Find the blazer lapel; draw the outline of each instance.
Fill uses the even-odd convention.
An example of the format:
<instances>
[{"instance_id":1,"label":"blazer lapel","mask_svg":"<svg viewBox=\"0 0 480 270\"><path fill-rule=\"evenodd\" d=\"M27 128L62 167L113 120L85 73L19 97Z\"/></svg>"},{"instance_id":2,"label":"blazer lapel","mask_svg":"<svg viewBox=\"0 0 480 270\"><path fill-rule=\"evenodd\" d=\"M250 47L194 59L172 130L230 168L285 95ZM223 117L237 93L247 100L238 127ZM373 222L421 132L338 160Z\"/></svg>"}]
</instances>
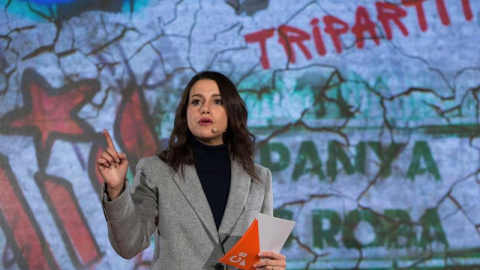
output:
<instances>
[{"instance_id":1,"label":"blazer lapel","mask_svg":"<svg viewBox=\"0 0 480 270\"><path fill-rule=\"evenodd\" d=\"M173 177L177 185L206 228L216 241L218 241L218 234L212 213L207 200L199 179L194 166L190 166L186 165L184 168L184 176L183 178L181 172L176 173Z\"/></svg>"},{"instance_id":2,"label":"blazer lapel","mask_svg":"<svg viewBox=\"0 0 480 270\"><path fill-rule=\"evenodd\" d=\"M232 160L232 168L230 189L226 207L219 229L219 235L229 235L231 231L234 227L239 217L243 210L249 191L251 179L250 175L245 171L239 162Z\"/></svg>"}]
</instances>

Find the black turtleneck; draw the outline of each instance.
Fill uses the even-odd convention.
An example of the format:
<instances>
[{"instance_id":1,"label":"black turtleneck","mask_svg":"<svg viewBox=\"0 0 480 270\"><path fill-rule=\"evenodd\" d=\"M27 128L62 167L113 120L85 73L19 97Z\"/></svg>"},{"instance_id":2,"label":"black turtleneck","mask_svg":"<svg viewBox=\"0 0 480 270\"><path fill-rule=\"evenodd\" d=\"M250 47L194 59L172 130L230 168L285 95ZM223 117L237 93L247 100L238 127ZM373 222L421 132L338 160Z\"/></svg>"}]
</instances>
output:
<instances>
[{"instance_id":1,"label":"black turtleneck","mask_svg":"<svg viewBox=\"0 0 480 270\"><path fill-rule=\"evenodd\" d=\"M224 214L229 194L231 175L231 161L228 154L227 144L215 146L209 146L195 139L193 150L194 148L195 167L214 218L217 229L218 230Z\"/></svg>"}]
</instances>

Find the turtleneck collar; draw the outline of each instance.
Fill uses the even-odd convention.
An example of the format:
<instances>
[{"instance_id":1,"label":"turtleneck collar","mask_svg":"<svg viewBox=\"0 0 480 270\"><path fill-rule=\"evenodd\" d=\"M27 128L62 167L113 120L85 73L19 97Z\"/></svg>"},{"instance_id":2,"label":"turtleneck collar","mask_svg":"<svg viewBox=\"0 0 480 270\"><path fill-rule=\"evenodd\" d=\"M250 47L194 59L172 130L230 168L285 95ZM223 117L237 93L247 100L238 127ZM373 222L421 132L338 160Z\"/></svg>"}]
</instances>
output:
<instances>
[{"instance_id":1,"label":"turtleneck collar","mask_svg":"<svg viewBox=\"0 0 480 270\"><path fill-rule=\"evenodd\" d=\"M227 164L230 164L230 159L228 153L228 149L227 144L223 144L214 146L208 145L201 142L194 138L193 146L195 162L195 166L206 167L219 166Z\"/></svg>"}]
</instances>

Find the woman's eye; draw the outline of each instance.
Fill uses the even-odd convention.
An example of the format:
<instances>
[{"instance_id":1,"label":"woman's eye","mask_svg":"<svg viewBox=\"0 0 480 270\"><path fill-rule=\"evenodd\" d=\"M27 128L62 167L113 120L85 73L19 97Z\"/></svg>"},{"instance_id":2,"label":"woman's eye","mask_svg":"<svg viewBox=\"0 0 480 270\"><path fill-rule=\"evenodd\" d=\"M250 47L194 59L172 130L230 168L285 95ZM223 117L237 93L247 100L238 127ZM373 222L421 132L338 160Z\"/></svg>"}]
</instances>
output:
<instances>
[{"instance_id":1,"label":"woman's eye","mask_svg":"<svg viewBox=\"0 0 480 270\"><path fill-rule=\"evenodd\" d=\"M214 100L214 104L219 105L223 105L223 101L220 99L216 100Z\"/></svg>"},{"instance_id":2,"label":"woman's eye","mask_svg":"<svg viewBox=\"0 0 480 270\"><path fill-rule=\"evenodd\" d=\"M191 103L193 105L198 105L200 102L200 100L192 100Z\"/></svg>"}]
</instances>

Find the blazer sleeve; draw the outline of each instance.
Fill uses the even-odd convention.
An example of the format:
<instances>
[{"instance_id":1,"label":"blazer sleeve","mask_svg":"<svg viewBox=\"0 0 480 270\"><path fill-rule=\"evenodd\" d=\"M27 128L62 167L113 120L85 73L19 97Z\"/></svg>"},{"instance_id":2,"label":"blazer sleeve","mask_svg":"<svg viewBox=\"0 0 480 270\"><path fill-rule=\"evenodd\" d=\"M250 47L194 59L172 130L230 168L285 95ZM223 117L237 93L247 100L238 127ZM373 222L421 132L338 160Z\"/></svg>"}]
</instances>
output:
<instances>
[{"instance_id":1,"label":"blazer sleeve","mask_svg":"<svg viewBox=\"0 0 480 270\"><path fill-rule=\"evenodd\" d=\"M273 216L273 204L272 183L272 176L271 172L268 168L264 168L265 172L264 174L265 188L265 194L263 204L262 203L261 213Z\"/></svg>"},{"instance_id":2,"label":"blazer sleeve","mask_svg":"<svg viewBox=\"0 0 480 270\"><path fill-rule=\"evenodd\" d=\"M154 232L158 221L157 194L158 192L155 184L149 177L147 171L147 165L144 158L137 163L136 172L132 186L126 183L126 188L120 196L113 201L109 201L107 195L103 192L103 207L108 227L108 233L110 242L115 251L121 256L126 259L131 259L150 245L151 236Z\"/></svg>"}]
</instances>

